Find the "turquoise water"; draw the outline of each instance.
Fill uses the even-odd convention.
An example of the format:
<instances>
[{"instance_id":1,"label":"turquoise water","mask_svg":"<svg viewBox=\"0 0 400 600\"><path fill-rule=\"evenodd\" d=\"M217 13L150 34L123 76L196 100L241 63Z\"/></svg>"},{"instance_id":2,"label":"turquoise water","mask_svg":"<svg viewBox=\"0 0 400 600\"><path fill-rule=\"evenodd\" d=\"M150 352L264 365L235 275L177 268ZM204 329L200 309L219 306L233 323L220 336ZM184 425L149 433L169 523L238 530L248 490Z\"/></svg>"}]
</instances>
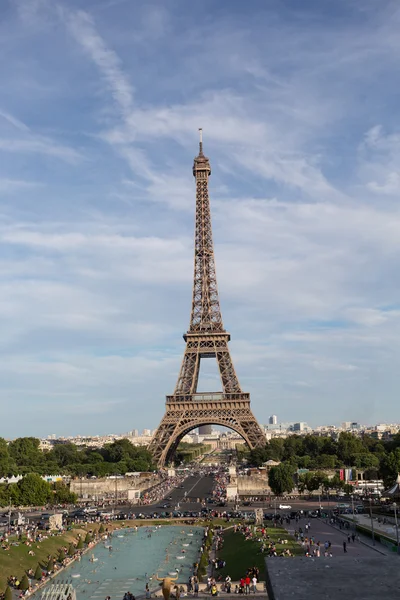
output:
<instances>
[{"instance_id":1,"label":"turquoise water","mask_svg":"<svg viewBox=\"0 0 400 600\"><path fill-rule=\"evenodd\" d=\"M198 527L166 526L157 527L144 526L137 529L127 529L116 531L110 538L99 544L83 556L80 562L76 561L59 575L53 582L71 582L77 593L77 600L103 600L109 595L112 600L122 600L124 593L129 591L136 595L144 595L146 581L152 590L160 587L156 577L171 576L179 568L179 583L185 583L192 572L193 563L198 562L203 530Z\"/></svg>"}]
</instances>

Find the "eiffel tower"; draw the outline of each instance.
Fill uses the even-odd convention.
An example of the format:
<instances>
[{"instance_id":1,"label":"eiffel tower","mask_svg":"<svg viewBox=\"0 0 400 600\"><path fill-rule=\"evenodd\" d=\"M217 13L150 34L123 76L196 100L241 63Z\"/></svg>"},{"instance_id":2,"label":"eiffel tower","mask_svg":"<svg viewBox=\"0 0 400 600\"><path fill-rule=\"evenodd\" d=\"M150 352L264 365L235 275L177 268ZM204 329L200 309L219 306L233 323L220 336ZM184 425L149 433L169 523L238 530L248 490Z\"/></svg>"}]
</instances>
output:
<instances>
[{"instance_id":1,"label":"eiffel tower","mask_svg":"<svg viewBox=\"0 0 400 600\"><path fill-rule=\"evenodd\" d=\"M180 371L173 395L166 397L166 412L149 446L156 462L162 467L171 460L181 439L190 431L202 425L215 424L227 427L237 432L244 440L250 449L265 445L266 439L250 408L250 394L242 391L231 358L228 346L230 334L224 329L220 307L217 285L212 233L208 181L211 171L209 159L203 153L202 132L200 128L199 155L194 159L193 172L196 182L196 210L194 278L192 306L189 330L183 336L186 346ZM222 392L197 393L201 358L211 358L217 359L222 385Z\"/></svg>"}]
</instances>

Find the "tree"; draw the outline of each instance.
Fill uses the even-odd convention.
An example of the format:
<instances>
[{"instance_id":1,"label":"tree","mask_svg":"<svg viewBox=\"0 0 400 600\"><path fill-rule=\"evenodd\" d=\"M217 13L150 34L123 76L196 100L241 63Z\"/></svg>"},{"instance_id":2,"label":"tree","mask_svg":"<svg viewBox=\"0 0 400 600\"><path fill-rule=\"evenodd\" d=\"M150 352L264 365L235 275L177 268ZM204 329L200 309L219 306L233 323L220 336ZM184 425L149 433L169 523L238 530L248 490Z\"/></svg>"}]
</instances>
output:
<instances>
[{"instance_id":1,"label":"tree","mask_svg":"<svg viewBox=\"0 0 400 600\"><path fill-rule=\"evenodd\" d=\"M66 558L64 549L62 547L59 551L58 560L58 562L62 563L65 559Z\"/></svg>"},{"instance_id":2,"label":"tree","mask_svg":"<svg viewBox=\"0 0 400 600\"><path fill-rule=\"evenodd\" d=\"M25 437L21 438L18 438L10 442L8 449L10 455L15 461L17 465L27 467L35 471L40 467L43 462L43 452L39 449L40 443L39 439L32 437Z\"/></svg>"},{"instance_id":3,"label":"tree","mask_svg":"<svg viewBox=\"0 0 400 600\"><path fill-rule=\"evenodd\" d=\"M46 569L47 573L52 572L54 569L54 558L52 557L50 557L47 564Z\"/></svg>"},{"instance_id":4,"label":"tree","mask_svg":"<svg viewBox=\"0 0 400 600\"><path fill-rule=\"evenodd\" d=\"M338 473L336 473L332 479L330 481L330 488L335 489L339 489L343 488L344 484L344 481L340 479L340 477Z\"/></svg>"},{"instance_id":5,"label":"tree","mask_svg":"<svg viewBox=\"0 0 400 600\"><path fill-rule=\"evenodd\" d=\"M379 468L380 460L379 462L379 457L374 454L370 452L362 452L364 453L353 454L351 457L351 463L357 468L363 469L370 468Z\"/></svg>"},{"instance_id":6,"label":"tree","mask_svg":"<svg viewBox=\"0 0 400 600\"><path fill-rule=\"evenodd\" d=\"M69 490L71 489L61 481L57 481L54 485L54 504L72 504L76 503L77 499L77 495Z\"/></svg>"},{"instance_id":7,"label":"tree","mask_svg":"<svg viewBox=\"0 0 400 600\"><path fill-rule=\"evenodd\" d=\"M64 468L69 466L72 464L80 462L82 454L78 450L77 446L71 443L67 443L65 444L58 444L48 453L47 458L49 460L54 460L60 468Z\"/></svg>"},{"instance_id":8,"label":"tree","mask_svg":"<svg viewBox=\"0 0 400 600\"><path fill-rule=\"evenodd\" d=\"M35 579L39 581L41 580L42 576L42 570L39 564L38 564L35 571L34 576Z\"/></svg>"},{"instance_id":9,"label":"tree","mask_svg":"<svg viewBox=\"0 0 400 600\"><path fill-rule=\"evenodd\" d=\"M38 474L34 473L28 474L16 484L19 491L21 504L34 506L43 505L49 502L52 495L51 492L51 488L48 482L44 481Z\"/></svg>"},{"instance_id":10,"label":"tree","mask_svg":"<svg viewBox=\"0 0 400 600\"><path fill-rule=\"evenodd\" d=\"M92 538L89 532L87 532L84 543L87 544L89 544L92 540Z\"/></svg>"},{"instance_id":11,"label":"tree","mask_svg":"<svg viewBox=\"0 0 400 600\"><path fill-rule=\"evenodd\" d=\"M380 473L384 481L385 487L388 487L394 483L400 470L400 447L395 449L395 450L384 456L380 464Z\"/></svg>"},{"instance_id":12,"label":"tree","mask_svg":"<svg viewBox=\"0 0 400 600\"><path fill-rule=\"evenodd\" d=\"M348 466L352 466L352 459L353 455L365 452L365 449L361 440L351 433L347 432L341 432L339 436L338 445L337 455L344 465Z\"/></svg>"},{"instance_id":13,"label":"tree","mask_svg":"<svg viewBox=\"0 0 400 600\"><path fill-rule=\"evenodd\" d=\"M29 589L29 582L28 578L26 574L24 574L20 582L19 587L20 590L25 591Z\"/></svg>"},{"instance_id":14,"label":"tree","mask_svg":"<svg viewBox=\"0 0 400 600\"><path fill-rule=\"evenodd\" d=\"M74 556L74 555L76 551L75 547L73 543L70 543L68 551L68 555L71 557Z\"/></svg>"},{"instance_id":15,"label":"tree","mask_svg":"<svg viewBox=\"0 0 400 600\"><path fill-rule=\"evenodd\" d=\"M269 485L271 489L275 495L281 495L285 492L291 492L293 488L294 484L293 478L294 474L293 465L286 463L281 463L281 464L271 468L268 475Z\"/></svg>"},{"instance_id":16,"label":"tree","mask_svg":"<svg viewBox=\"0 0 400 600\"><path fill-rule=\"evenodd\" d=\"M85 547L84 546L82 538L79 538L77 545L77 549L80 550L81 550Z\"/></svg>"},{"instance_id":17,"label":"tree","mask_svg":"<svg viewBox=\"0 0 400 600\"><path fill-rule=\"evenodd\" d=\"M322 454L317 457L316 458L316 463L320 469L333 469L336 467L337 459L337 455Z\"/></svg>"},{"instance_id":18,"label":"tree","mask_svg":"<svg viewBox=\"0 0 400 600\"><path fill-rule=\"evenodd\" d=\"M2 438L0 438L0 477L4 477L11 473L14 469L16 465L15 466L15 461L13 461L9 454L8 443Z\"/></svg>"},{"instance_id":19,"label":"tree","mask_svg":"<svg viewBox=\"0 0 400 600\"><path fill-rule=\"evenodd\" d=\"M12 590L11 590L10 586L7 586L4 597L4 600L12 600L13 598Z\"/></svg>"},{"instance_id":20,"label":"tree","mask_svg":"<svg viewBox=\"0 0 400 600\"><path fill-rule=\"evenodd\" d=\"M104 527L103 523L101 523L98 531L99 534L103 534L105 530Z\"/></svg>"}]
</instances>

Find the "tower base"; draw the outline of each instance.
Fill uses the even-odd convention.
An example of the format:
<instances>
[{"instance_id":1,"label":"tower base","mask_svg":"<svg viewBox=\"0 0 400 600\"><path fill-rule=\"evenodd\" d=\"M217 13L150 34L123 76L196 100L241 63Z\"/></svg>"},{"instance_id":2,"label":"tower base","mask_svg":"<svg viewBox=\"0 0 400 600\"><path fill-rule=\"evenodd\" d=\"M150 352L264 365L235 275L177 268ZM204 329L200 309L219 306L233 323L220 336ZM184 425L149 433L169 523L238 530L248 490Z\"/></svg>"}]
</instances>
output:
<instances>
[{"instance_id":1,"label":"tower base","mask_svg":"<svg viewBox=\"0 0 400 600\"><path fill-rule=\"evenodd\" d=\"M201 426L211 424L220 425L236 431L243 439L247 446L251 449L266 445L266 439L251 410L249 394L242 393L238 394L194 394L190 396L167 396L166 412L149 446L159 469L169 462L176 450L181 439L192 430ZM210 399L214 396L219 396L216 400Z\"/></svg>"}]
</instances>

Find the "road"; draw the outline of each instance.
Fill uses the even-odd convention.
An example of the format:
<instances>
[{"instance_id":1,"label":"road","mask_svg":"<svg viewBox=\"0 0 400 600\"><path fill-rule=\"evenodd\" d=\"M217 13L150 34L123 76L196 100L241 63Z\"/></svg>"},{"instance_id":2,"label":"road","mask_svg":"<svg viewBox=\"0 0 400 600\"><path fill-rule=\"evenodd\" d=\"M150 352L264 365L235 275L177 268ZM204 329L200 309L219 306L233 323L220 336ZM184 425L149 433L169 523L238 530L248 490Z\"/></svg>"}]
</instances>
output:
<instances>
[{"instance_id":1,"label":"road","mask_svg":"<svg viewBox=\"0 0 400 600\"><path fill-rule=\"evenodd\" d=\"M168 493L166 498L150 505L146 506L140 506L134 505L128 509L135 513L150 514L156 512L168 511L171 512L179 504L181 510L188 511L195 511L197 512L201 510L201 503L196 502L199 497L201 500L212 495L213 480L212 476L206 476L202 477L196 476L190 476L183 482L182 487L175 488ZM53 510L44 510L22 513L31 522L36 522L40 520L41 516L44 512L52 514ZM112 507L119 511L124 511L128 510L127 505L119 505ZM171 504L171 507L164 509L160 507L166 503ZM6 518L7 511L0 515L2 519ZM0 526L0 532L8 528L7 526L3 527ZM69 512L74 512L74 509Z\"/></svg>"}]
</instances>

